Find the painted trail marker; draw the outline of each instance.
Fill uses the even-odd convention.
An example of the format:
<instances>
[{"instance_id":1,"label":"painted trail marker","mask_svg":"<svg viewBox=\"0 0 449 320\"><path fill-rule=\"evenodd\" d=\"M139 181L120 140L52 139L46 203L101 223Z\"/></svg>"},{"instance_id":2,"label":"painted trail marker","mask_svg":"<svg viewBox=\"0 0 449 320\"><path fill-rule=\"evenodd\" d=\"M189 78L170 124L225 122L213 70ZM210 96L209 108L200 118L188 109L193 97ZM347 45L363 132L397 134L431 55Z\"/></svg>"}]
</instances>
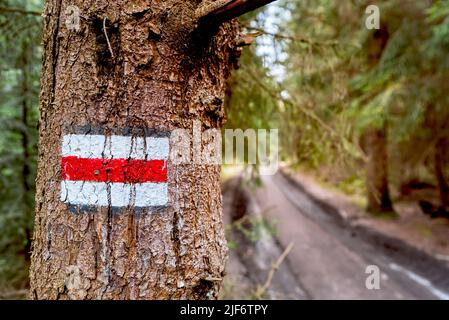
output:
<instances>
[{"instance_id":1,"label":"painted trail marker","mask_svg":"<svg viewBox=\"0 0 449 320\"><path fill-rule=\"evenodd\" d=\"M64 203L75 206L102 207L110 206L115 208L128 207L144 208L153 207L162 207L168 204L167 164L168 162L170 141L168 137L144 137L92 135L84 135L70 134L63 136L61 170L62 168L61 199Z\"/></svg>"}]
</instances>

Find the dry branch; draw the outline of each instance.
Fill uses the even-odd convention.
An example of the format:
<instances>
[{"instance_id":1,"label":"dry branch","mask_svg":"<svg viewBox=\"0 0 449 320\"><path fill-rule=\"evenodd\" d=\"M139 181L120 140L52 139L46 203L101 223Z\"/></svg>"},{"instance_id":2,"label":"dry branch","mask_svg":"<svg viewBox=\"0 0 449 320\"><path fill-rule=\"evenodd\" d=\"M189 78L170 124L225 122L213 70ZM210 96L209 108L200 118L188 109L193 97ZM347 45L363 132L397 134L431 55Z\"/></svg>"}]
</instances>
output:
<instances>
[{"instance_id":1,"label":"dry branch","mask_svg":"<svg viewBox=\"0 0 449 320\"><path fill-rule=\"evenodd\" d=\"M255 294L256 299L262 299L271 285L274 275L293 248L294 244L290 243L289 245L274 264L272 266L270 270L266 281L264 285L257 290Z\"/></svg>"},{"instance_id":2,"label":"dry branch","mask_svg":"<svg viewBox=\"0 0 449 320\"><path fill-rule=\"evenodd\" d=\"M257 9L263 6L275 1L276 0L218 0L213 2L203 1L203 4L197 9L196 14L196 19L208 19L212 21L220 22L230 20L238 17L244 14Z\"/></svg>"}]
</instances>

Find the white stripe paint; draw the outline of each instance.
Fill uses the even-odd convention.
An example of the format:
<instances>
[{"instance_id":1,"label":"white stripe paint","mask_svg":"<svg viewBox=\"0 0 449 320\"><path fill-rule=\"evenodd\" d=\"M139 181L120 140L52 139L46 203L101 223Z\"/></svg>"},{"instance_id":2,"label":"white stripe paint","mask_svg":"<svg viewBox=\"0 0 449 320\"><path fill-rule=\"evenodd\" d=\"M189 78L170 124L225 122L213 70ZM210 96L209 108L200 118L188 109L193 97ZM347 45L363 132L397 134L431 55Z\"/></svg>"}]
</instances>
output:
<instances>
[{"instance_id":1,"label":"white stripe paint","mask_svg":"<svg viewBox=\"0 0 449 320\"><path fill-rule=\"evenodd\" d=\"M168 187L167 183L154 183L134 184L134 185L119 183L109 183L110 192L108 192L108 184L104 183L77 181L61 181L61 200L65 203L73 205L92 206L102 206L123 207L129 206L140 207L146 207L165 206L168 202ZM108 193L110 193L111 204L108 200Z\"/></svg>"},{"instance_id":2,"label":"white stripe paint","mask_svg":"<svg viewBox=\"0 0 449 320\"><path fill-rule=\"evenodd\" d=\"M97 158L112 159L127 159L129 158L139 160L167 160L169 156L169 138L157 138L153 137L139 138L135 138L127 136L116 136L90 135L74 135L72 134L63 136L62 151L62 157L73 156L91 159Z\"/></svg>"},{"instance_id":3,"label":"white stripe paint","mask_svg":"<svg viewBox=\"0 0 449 320\"><path fill-rule=\"evenodd\" d=\"M424 287L426 287L431 293L437 297L442 300L449 300L449 294L438 289L434 287L434 285L428 280L407 269L400 266L394 263L390 263L389 266L392 270L403 273L412 280Z\"/></svg>"}]
</instances>

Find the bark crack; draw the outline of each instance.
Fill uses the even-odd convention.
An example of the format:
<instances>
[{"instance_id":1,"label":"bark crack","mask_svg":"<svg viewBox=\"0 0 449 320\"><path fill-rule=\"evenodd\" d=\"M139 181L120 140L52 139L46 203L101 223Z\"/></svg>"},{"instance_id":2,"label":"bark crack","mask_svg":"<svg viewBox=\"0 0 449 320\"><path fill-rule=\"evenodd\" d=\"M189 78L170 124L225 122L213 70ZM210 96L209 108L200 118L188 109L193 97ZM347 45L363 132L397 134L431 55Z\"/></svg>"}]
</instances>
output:
<instances>
[{"instance_id":1,"label":"bark crack","mask_svg":"<svg viewBox=\"0 0 449 320\"><path fill-rule=\"evenodd\" d=\"M106 16L103 20L103 30L106 40L112 59L114 59L114 55L109 38L108 33L107 35L106 24L107 19Z\"/></svg>"}]
</instances>

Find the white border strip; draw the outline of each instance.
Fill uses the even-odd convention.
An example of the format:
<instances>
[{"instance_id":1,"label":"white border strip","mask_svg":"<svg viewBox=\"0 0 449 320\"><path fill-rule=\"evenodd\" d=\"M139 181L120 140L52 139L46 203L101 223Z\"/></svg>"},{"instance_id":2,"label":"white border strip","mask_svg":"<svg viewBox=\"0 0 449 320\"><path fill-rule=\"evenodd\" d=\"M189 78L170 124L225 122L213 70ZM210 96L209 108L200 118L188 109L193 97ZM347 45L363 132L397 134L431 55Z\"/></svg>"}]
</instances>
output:
<instances>
[{"instance_id":1,"label":"white border strip","mask_svg":"<svg viewBox=\"0 0 449 320\"><path fill-rule=\"evenodd\" d=\"M149 207L166 206L168 203L168 183L151 183L137 184L133 185L120 183L109 183L109 192L107 183L102 183L78 181L61 181L61 199L64 203L74 205L97 206L128 207L126 206L143 207ZM110 204L108 199L110 194Z\"/></svg>"},{"instance_id":2,"label":"white border strip","mask_svg":"<svg viewBox=\"0 0 449 320\"><path fill-rule=\"evenodd\" d=\"M98 158L103 159L127 159L129 158L139 160L167 160L169 156L169 138L157 138L153 137L141 138L135 138L128 136L115 136L93 135L77 135L72 134L63 136L62 149L62 157L73 156L90 159Z\"/></svg>"}]
</instances>

